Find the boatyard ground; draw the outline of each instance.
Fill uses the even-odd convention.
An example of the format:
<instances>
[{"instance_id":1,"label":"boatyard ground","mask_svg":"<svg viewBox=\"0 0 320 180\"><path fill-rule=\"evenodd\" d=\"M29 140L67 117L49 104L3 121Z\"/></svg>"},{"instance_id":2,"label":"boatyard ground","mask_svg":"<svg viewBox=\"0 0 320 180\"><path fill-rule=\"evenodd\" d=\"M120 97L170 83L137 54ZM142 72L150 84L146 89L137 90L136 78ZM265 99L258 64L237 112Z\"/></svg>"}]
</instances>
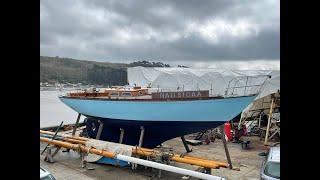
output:
<instances>
[{"instance_id":1,"label":"boatyard ground","mask_svg":"<svg viewBox=\"0 0 320 180\"><path fill-rule=\"evenodd\" d=\"M81 180L86 179L158 179L158 170L151 170L150 168L146 169L143 167L136 170L131 170L131 167L124 168L108 165L104 165L92 163L88 163L87 168L82 168L80 162L81 162L80 157L77 153L71 150L70 152L65 152L59 151L57 155L54 158L55 163L49 163L44 161L44 155L41 155L40 160L40 166L48 170L58 179L66 180L73 179ZM260 167L264 157L258 156L259 153L265 151L268 147L263 145L263 143L257 136L245 137L252 142L250 144L251 149L242 149L240 144L228 142L228 147L233 165L235 167L241 168L240 171L232 170L224 168L216 169L212 169L212 175L223 177L227 179L237 179L242 180L253 179L260 179L259 176ZM214 142L208 145L190 146L193 151L188 154L195 156L215 160L227 162L222 140L217 138ZM172 147L174 153L182 154L186 151L180 138L175 138L162 144L167 147ZM183 175L162 171L160 179L181 179ZM192 170L195 170L199 167L179 163L171 162L172 165ZM44 148L46 143L40 143L40 153ZM197 178L189 178L193 180Z\"/></svg>"}]
</instances>

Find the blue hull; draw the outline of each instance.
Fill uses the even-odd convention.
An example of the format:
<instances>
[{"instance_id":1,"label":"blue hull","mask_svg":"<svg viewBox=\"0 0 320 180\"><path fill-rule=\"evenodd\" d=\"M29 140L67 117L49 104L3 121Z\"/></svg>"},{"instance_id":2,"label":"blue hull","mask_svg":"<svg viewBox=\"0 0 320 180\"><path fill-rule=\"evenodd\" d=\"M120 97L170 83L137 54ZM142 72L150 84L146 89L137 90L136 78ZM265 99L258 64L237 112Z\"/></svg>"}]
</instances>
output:
<instances>
[{"instance_id":1,"label":"blue hull","mask_svg":"<svg viewBox=\"0 0 320 180\"><path fill-rule=\"evenodd\" d=\"M120 128L125 129L123 143L130 145L137 145L140 137L140 126L145 126L145 134L143 143L143 147L153 148L165 141L173 138L207 129L214 128L235 117L254 100L255 96L248 96L244 97L240 97L217 99L195 100L172 101L128 100L89 99L72 98L64 97L60 97L61 101L77 112L89 118L86 121L87 130L90 137L95 138L98 130L99 125L96 120L100 120L104 123L104 127L100 139L113 142L119 142L120 132Z\"/></svg>"},{"instance_id":2,"label":"blue hull","mask_svg":"<svg viewBox=\"0 0 320 180\"><path fill-rule=\"evenodd\" d=\"M97 134L98 130L99 124L95 119L99 119L104 123L104 127L101 134L100 139L107 141L115 142L119 142L120 136L120 128L123 128L125 130L124 134L123 143L134 146L139 144L140 131L140 126L144 126L145 130L144 138L143 143L143 147L150 148L154 148L162 143L167 140L184 135L197 132L208 129L218 127L216 126L222 125L226 121L202 122L193 122L173 121L169 122L165 121L160 122L148 121L137 121L123 120L98 118L87 118L86 122L85 122L88 134L91 138L95 138Z\"/></svg>"}]
</instances>

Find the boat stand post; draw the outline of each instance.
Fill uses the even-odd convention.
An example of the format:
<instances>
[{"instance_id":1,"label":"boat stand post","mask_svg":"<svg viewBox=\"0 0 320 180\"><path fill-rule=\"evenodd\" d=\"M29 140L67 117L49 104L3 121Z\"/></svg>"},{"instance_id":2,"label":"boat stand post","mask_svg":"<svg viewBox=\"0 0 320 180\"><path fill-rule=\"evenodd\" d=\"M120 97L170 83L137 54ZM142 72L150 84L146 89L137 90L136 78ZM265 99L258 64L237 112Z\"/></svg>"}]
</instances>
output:
<instances>
[{"instance_id":1,"label":"boat stand post","mask_svg":"<svg viewBox=\"0 0 320 180\"><path fill-rule=\"evenodd\" d=\"M124 129L122 128L120 128L120 133L119 144L122 144L124 135Z\"/></svg>"},{"instance_id":2,"label":"boat stand post","mask_svg":"<svg viewBox=\"0 0 320 180\"><path fill-rule=\"evenodd\" d=\"M73 128L72 136L74 136L79 123L79 122L81 115L82 114L78 113L78 116L75 124Z\"/></svg>"},{"instance_id":3,"label":"boat stand post","mask_svg":"<svg viewBox=\"0 0 320 180\"><path fill-rule=\"evenodd\" d=\"M160 169L159 168L158 175L159 180L161 177L162 170Z\"/></svg>"},{"instance_id":4,"label":"boat stand post","mask_svg":"<svg viewBox=\"0 0 320 180\"><path fill-rule=\"evenodd\" d=\"M45 153L46 151L46 157L45 155L44 161L51 163L54 163L53 158L57 153L60 149L62 147L58 147L50 145L49 145L46 150ZM55 152L53 154L52 152L53 148L56 148Z\"/></svg>"},{"instance_id":5,"label":"boat stand post","mask_svg":"<svg viewBox=\"0 0 320 180\"><path fill-rule=\"evenodd\" d=\"M192 152L192 151L187 144L184 136L181 136L181 139L185 148L187 153Z\"/></svg>"},{"instance_id":6,"label":"boat stand post","mask_svg":"<svg viewBox=\"0 0 320 180\"><path fill-rule=\"evenodd\" d=\"M55 133L53 137L52 136L52 140L54 140L56 136L63 124L63 121L62 121L58 128L57 128ZM43 151L42 150L41 155L44 153L49 145L50 144L47 144Z\"/></svg>"},{"instance_id":7,"label":"boat stand post","mask_svg":"<svg viewBox=\"0 0 320 180\"><path fill-rule=\"evenodd\" d=\"M80 152L81 162L81 167L84 168L87 166L87 155L89 154L82 152Z\"/></svg>"},{"instance_id":8,"label":"boat stand post","mask_svg":"<svg viewBox=\"0 0 320 180\"><path fill-rule=\"evenodd\" d=\"M99 124L99 128L96 136L96 139L99 140L102 132L103 127L103 123L99 120L98 119Z\"/></svg>"},{"instance_id":9,"label":"boat stand post","mask_svg":"<svg viewBox=\"0 0 320 180\"><path fill-rule=\"evenodd\" d=\"M139 147L143 147L142 146L144 135L145 128L142 126L140 128L141 130L139 142Z\"/></svg>"},{"instance_id":10,"label":"boat stand post","mask_svg":"<svg viewBox=\"0 0 320 180\"><path fill-rule=\"evenodd\" d=\"M230 169L234 169L233 168L230 156L228 149L225 135L224 126L220 126L220 131L222 134L222 139L226 155L229 166Z\"/></svg>"},{"instance_id":11,"label":"boat stand post","mask_svg":"<svg viewBox=\"0 0 320 180\"><path fill-rule=\"evenodd\" d=\"M52 158L53 157L58 153L61 148L62 147L56 147L56 149L54 153L52 154Z\"/></svg>"},{"instance_id":12,"label":"boat stand post","mask_svg":"<svg viewBox=\"0 0 320 180\"><path fill-rule=\"evenodd\" d=\"M204 171L205 174L210 174L211 176L211 171L212 173L211 168L205 168Z\"/></svg>"},{"instance_id":13,"label":"boat stand post","mask_svg":"<svg viewBox=\"0 0 320 180\"><path fill-rule=\"evenodd\" d=\"M139 142L138 147L141 148L143 143L144 134L145 130L144 126L140 126L141 131L140 134ZM137 168L137 164L132 164L132 169L136 169Z\"/></svg>"}]
</instances>

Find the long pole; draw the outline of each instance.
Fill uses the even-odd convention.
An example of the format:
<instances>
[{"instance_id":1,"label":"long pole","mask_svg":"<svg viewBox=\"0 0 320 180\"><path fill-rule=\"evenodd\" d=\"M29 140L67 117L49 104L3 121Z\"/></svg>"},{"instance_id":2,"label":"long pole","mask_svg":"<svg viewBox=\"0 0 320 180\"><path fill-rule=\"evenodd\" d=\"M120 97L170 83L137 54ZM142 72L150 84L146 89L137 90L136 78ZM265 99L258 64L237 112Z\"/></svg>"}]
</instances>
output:
<instances>
[{"instance_id":1,"label":"long pole","mask_svg":"<svg viewBox=\"0 0 320 180\"><path fill-rule=\"evenodd\" d=\"M210 175L198 172L185 169L172 166L158 163L137 158L127 156L119 154L115 154L104 150L100 150L83 146L55 140L51 140L47 138L43 138L39 137L41 142L45 142L66 148L70 149L79 150L83 152L85 152L103 156L105 157L117 159L132 163L138 164L150 167L159 169L176 173L190 176L202 179L215 180L224 180L224 178Z\"/></svg>"},{"instance_id":2,"label":"long pole","mask_svg":"<svg viewBox=\"0 0 320 180\"><path fill-rule=\"evenodd\" d=\"M271 121L272 112L273 112L274 97L272 97L272 99L269 113L268 122L266 132L265 138L264 145L267 145L268 138L270 125Z\"/></svg>"},{"instance_id":3,"label":"long pole","mask_svg":"<svg viewBox=\"0 0 320 180\"><path fill-rule=\"evenodd\" d=\"M114 158L121 160L129 162L146 166L150 167L167 171L190 176L202 179L213 180L224 180L224 178L207 174L202 173L194 171L181 168L164 164L154 162L141 159L132 157L126 156L119 154Z\"/></svg>"},{"instance_id":4,"label":"long pole","mask_svg":"<svg viewBox=\"0 0 320 180\"><path fill-rule=\"evenodd\" d=\"M55 139L56 136L63 124L63 120L61 123L62 124L60 124L52 138L53 139ZM50 144L47 144L43 151L42 150L41 155L44 153L49 145Z\"/></svg>"},{"instance_id":5,"label":"long pole","mask_svg":"<svg viewBox=\"0 0 320 180\"><path fill-rule=\"evenodd\" d=\"M195 157L187 155L182 157L180 155L174 154L173 154L171 158L171 160L176 162L190 164L207 168L229 167L229 164L222 162ZM143 156L148 156L153 157L162 152L156 150L144 148L134 147L132 145L132 154ZM61 135L63 141L78 144L86 145L86 141L90 139L80 137L74 137L66 135ZM51 132L45 131L39 131L45 134L52 134Z\"/></svg>"},{"instance_id":6,"label":"long pole","mask_svg":"<svg viewBox=\"0 0 320 180\"><path fill-rule=\"evenodd\" d=\"M233 168L230 156L227 145L225 137L225 133L224 128L223 126L220 127L220 131L222 134L222 139L226 155L230 170L231 169L233 169Z\"/></svg>"}]
</instances>

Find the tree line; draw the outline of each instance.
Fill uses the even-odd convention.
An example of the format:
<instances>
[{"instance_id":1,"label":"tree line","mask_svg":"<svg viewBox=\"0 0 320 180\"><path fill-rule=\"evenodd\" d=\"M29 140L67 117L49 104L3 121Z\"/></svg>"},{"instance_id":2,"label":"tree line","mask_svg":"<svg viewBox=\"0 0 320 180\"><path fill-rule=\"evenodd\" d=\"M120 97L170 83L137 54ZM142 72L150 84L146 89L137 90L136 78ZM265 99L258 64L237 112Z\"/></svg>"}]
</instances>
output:
<instances>
[{"instance_id":1,"label":"tree line","mask_svg":"<svg viewBox=\"0 0 320 180\"><path fill-rule=\"evenodd\" d=\"M41 56L40 57L40 82L47 82L70 83L78 83L96 85L108 85L110 86L119 85L119 86L127 84L127 68L130 67L140 66L147 67L170 67L169 63L168 65L161 62L137 61L130 63L118 63L100 62L83 60L79 60L68 58Z\"/></svg>"}]
</instances>

